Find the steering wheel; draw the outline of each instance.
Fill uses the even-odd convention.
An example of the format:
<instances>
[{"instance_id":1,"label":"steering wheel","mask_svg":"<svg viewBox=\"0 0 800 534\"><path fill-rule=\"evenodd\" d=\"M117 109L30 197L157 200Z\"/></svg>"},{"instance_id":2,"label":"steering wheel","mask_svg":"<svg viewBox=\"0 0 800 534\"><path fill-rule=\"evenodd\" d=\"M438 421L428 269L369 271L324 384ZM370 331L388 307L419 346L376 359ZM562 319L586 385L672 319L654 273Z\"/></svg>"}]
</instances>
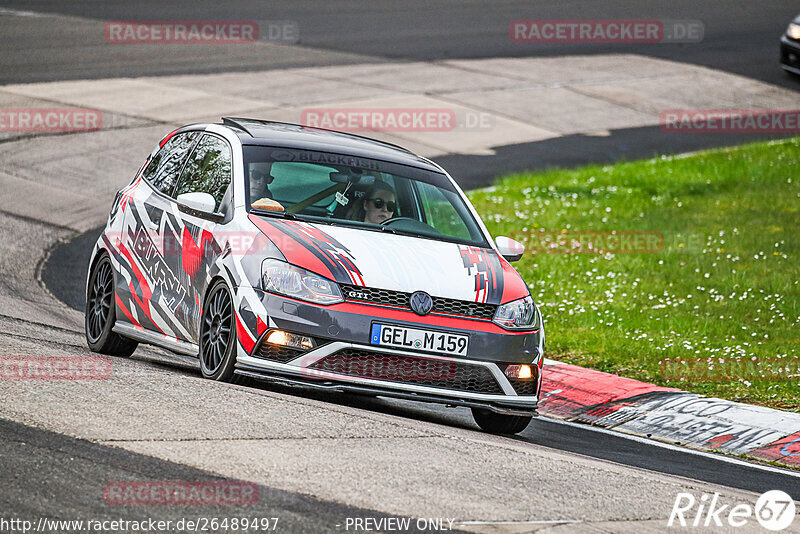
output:
<instances>
[{"instance_id":1,"label":"steering wheel","mask_svg":"<svg viewBox=\"0 0 800 534\"><path fill-rule=\"evenodd\" d=\"M387 227L396 226L395 230L433 236L441 235L441 232L432 226L428 224L413 218L400 216L388 219L382 222L381 225Z\"/></svg>"},{"instance_id":2,"label":"steering wheel","mask_svg":"<svg viewBox=\"0 0 800 534\"><path fill-rule=\"evenodd\" d=\"M417 220L409 217L397 216L399 217L393 217L386 220L380 223L381 225L385 226L389 226L397 222L407 221L411 221L413 223L420 223Z\"/></svg>"}]
</instances>

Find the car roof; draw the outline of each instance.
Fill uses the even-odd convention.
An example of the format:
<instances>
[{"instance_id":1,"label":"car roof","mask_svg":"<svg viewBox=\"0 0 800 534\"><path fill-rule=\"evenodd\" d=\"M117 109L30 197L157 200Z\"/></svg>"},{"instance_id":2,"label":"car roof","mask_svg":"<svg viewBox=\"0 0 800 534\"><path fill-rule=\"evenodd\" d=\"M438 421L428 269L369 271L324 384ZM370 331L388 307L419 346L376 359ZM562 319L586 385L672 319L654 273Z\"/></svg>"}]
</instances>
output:
<instances>
[{"instance_id":1,"label":"car roof","mask_svg":"<svg viewBox=\"0 0 800 534\"><path fill-rule=\"evenodd\" d=\"M418 167L437 172L442 171L429 161L400 146L348 133L289 123L256 119L223 117L222 124L236 133L243 145L258 145L321 151L374 159Z\"/></svg>"}]
</instances>

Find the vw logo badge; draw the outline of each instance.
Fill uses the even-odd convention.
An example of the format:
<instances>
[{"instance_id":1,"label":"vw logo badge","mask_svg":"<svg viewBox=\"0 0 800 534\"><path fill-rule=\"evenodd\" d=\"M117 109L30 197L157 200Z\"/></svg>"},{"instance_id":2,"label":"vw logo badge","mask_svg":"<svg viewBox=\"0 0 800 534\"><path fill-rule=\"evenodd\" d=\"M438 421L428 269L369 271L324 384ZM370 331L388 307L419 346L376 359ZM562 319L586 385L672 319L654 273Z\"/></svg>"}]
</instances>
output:
<instances>
[{"instance_id":1,"label":"vw logo badge","mask_svg":"<svg viewBox=\"0 0 800 534\"><path fill-rule=\"evenodd\" d=\"M423 316L428 314L432 310L433 304L433 299L429 294L423 291L415 291L410 298L410 308L418 315Z\"/></svg>"}]
</instances>

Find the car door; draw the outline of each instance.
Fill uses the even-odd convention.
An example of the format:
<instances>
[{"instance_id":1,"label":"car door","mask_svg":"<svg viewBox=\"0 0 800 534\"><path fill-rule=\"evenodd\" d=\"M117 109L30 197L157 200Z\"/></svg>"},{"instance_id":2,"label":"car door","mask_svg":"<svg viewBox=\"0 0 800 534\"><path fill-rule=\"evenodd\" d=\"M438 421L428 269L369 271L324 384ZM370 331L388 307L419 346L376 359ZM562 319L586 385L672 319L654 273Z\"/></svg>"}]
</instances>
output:
<instances>
[{"instance_id":1,"label":"car door","mask_svg":"<svg viewBox=\"0 0 800 534\"><path fill-rule=\"evenodd\" d=\"M127 276L120 277L118 295L127 297L134 320L145 329L183 339L188 334L173 317L175 309L173 294L176 281L171 263L176 247L174 242L179 226L175 218L170 216L173 193L185 161L201 134L197 130L174 135L167 140L142 171L141 181L129 191L124 213L125 238L122 243L121 252Z\"/></svg>"},{"instance_id":2,"label":"car door","mask_svg":"<svg viewBox=\"0 0 800 534\"><path fill-rule=\"evenodd\" d=\"M232 214L232 150L227 141L217 135L204 133L187 160L173 195L176 201L176 208L173 212L181 226L176 245L181 251L175 256L180 259L180 274L186 277L188 293L175 296L182 303L176 317L190 334L190 339L196 343L198 339L202 300L208 285L213 264L222 252L214 237L218 227ZM215 202L215 215L204 214L181 205L179 195L199 192L211 194Z\"/></svg>"}]
</instances>

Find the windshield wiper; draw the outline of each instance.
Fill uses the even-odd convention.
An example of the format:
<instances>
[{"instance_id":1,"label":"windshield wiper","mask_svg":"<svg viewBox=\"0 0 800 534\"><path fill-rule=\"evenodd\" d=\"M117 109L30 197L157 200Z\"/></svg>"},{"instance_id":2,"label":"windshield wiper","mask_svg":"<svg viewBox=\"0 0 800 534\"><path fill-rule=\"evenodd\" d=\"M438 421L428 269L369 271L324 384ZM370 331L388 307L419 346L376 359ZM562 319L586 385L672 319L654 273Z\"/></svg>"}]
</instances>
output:
<instances>
[{"instance_id":1,"label":"windshield wiper","mask_svg":"<svg viewBox=\"0 0 800 534\"><path fill-rule=\"evenodd\" d=\"M255 208L251 208L250 212L271 217L277 217L292 220L297 220L314 223L326 224L328 225L362 229L373 231L378 231L397 235L401 234L408 235L416 235L413 233L400 231L383 225L366 224L358 221L351 221L344 219L331 219L323 217L311 216L304 216L284 211L268 211Z\"/></svg>"},{"instance_id":2,"label":"windshield wiper","mask_svg":"<svg viewBox=\"0 0 800 534\"><path fill-rule=\"evenodd\" d=\"M284 211L270 211L264 210L257 208L251 208L250 212L253 213L254 212L259 215L264 215L274 217L278 217L291 220L309 220L303 217L299 217L295 214Z\"/></svg>"}]
</instances>

